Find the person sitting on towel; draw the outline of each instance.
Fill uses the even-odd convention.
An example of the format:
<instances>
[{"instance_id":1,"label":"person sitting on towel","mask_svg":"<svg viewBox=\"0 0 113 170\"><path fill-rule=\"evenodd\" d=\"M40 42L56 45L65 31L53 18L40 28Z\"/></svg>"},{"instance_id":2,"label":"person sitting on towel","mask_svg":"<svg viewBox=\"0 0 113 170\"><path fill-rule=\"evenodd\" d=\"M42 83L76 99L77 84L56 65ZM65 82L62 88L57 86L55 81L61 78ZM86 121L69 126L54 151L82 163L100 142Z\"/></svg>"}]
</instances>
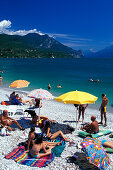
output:
<instances>
[{"instance_id":1,"label":"person sitting on towel","mask_svg":"<svg viewBox=\"0 0 113 170\"><path fill-rule=\"evenodd\" d=\"M87 123L85 126L81 127L81 130L86 130L86 132L90 133L94 133L95 134L99 132L99 126L97 121L96 120L96 116L92 116L91 119L92 123Z\"/></svg>"},{"instance_id":2,"label":"person sitting on towel","mask_svg":"<svg viewBox=\"0 0 113 170\"><path fill-rule=\"evenodd\" d=\"M31 115L32 119L30 123L30 124L34 124L40 127L43 127L43 124L45 120L49 120L49 121L54 123L55 121L56 123L56 120L52 120L47 117L42 115L38 116L37 116L35 111L33 110L24 110L27 112Z\"/></svg>"},{"instance_id":3,"label":"person sitting on towel","mask_svg":"<svg viewBox=\"0 0 113 170\"><path fill-rule=\"evenodd\" d=\"M53 139L52 140L59 136L59 135L66 141L70 141L69 138L65 137L65 136L61 130L60 130L55 133L51 134L50 129L50 121L46 120L45 119L43 130L43 135L45 133L47 138L49 139Z\"/></svg>"},{"instance_id":4,"label":"person sitting on towel","mask_svg":"<svg viewBox=\"0 0 113 170\"><path fill-rule=\"evenodd\" d=\"M49 149L47 150L44 143L43 143L42 139L43 139L42 135L39 134L36 139L35 143L33 144L32 148L29 152L31 156L35 158L39 158L43 156L45 156L51 154L51 150L54 146L49 147ZM40 152L43 148L44 153L40 153Z\"/></svg>"},{"instance_id":5,"label":"person sitting on towel","mask_svg":"<svg viewBox=\"0 0 113 170\"><path fill-rule=\"evenodd\" d=\"M25 130L25 128L22 128L18 122L16 120L9 117L8 116L8 111L7 110L3 110L3 114L1 116L0 121L1 119L1 124L6 127L8 127L6 128L10 131L11 131L15 130L10 127L12 124L16 124L20 129L21 130Z\"/></svg>"},{"instance_id":6,"label":"person sitting on towel","mask_svg":"<svg viewBox=\"0 0 113 170\"><path fill-rule=\"evenodd\" d=\"M30 105L31 107L32 105L32 101L30 100L22 100L21 96L20 98L18 94L16 94L16 100L17 100L22 104L24 104L29 103Z\"/></svg>"},{"instance_id":7,"label":"person sitting on towel","mask_svg":"<svg viewBox=\"0 0 113 170\"><path fill-rule=\"evenodd\" d=\"M31 127L30 130L28 137L27 145L26 152L29 152L29 149L32 148L35 143L35 141L37 138L37 134L35 132L35 127ZM53 142L43 141L43 145L44 143L45 147L54 146L61 144L61 142Z\"/></svg>"}]
</instances>

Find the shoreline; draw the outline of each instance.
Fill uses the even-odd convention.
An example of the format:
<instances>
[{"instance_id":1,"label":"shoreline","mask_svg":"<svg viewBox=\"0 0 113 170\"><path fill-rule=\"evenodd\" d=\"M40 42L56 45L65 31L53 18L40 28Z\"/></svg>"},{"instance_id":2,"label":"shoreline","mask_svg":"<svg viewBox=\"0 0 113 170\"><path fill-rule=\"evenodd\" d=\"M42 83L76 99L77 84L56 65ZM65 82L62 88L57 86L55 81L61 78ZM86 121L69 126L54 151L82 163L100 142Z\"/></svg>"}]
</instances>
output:
<instances>
[{"instance_id":1,"label":"shoreline","mask_svg":"<svg viewBox=\"0 0 113 170\"><path fill-rule=\"evenodd\" d=\"M1 87L0 86L0 90L7 91L8 93L11 92L15 91L16 92L22 94L20 93L27 95L27 93L31 92L27 90L21 90L13 88ZM102 103L98 104L100 103L96 103L94 104L90 104L89 103L88 108L98 111L99 111L99 108L101 104ZM113 112L113 107L109 105L107 105L107 113ZM58 97L59 96L54 96L54 98ZM49 91L50 93L52 92L50 91ZM45 88L45 90L46 90L46 89Z\"/></svg>"}]
</instances>

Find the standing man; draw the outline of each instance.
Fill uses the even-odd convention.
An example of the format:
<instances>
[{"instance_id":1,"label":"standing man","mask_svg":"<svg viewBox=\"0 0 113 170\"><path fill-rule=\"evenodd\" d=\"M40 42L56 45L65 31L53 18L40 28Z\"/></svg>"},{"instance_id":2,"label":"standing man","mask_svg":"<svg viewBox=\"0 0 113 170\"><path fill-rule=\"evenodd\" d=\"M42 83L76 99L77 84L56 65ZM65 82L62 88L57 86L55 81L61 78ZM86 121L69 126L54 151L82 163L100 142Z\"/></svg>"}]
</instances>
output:
<instances>
[{"instance_id":1,"label":"standing man","mask_svg":"<svg viewBox=\"0 0 113 170\"><path fill-rule=\"evenodd\" d=\"M106 94L102 94L102 101L101 105L99 109L101 113L101 122L99 122L99 124L103 124L103 114L104 116L105 122L104 126L107 126L106 121L107 123L106 112L106 107L108 103L108 99L106 98Z\"/></svg>"}]
</instances>

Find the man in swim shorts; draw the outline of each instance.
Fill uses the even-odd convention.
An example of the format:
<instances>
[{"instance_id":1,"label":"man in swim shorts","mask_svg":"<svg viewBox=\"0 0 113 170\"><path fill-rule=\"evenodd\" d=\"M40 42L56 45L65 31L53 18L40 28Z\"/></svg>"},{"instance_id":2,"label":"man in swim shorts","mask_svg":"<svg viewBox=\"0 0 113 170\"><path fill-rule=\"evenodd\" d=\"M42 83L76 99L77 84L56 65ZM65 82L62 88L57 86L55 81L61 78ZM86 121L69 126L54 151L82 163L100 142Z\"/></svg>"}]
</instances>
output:
<instances>
[{"instance_id":1,"label":"man in swim shorts","mask_svg":"<svg viewBox=\"0 0 113 170\"><path fill-rule=\"evenodd\" d=\"M16 120L9 117L8 116L8 111L7 110L3 110L3 114L1 116L0 121L1 119L1 124L6 127L8 127L6 128L10 131L11 131L15 130L10 127L12 124L16 124L20 129L21 130L25 130L25 128L22 128L18 122Z\"/></svg>"},{"instance_id":2,"label":"man in swim shorts","mask_svg":"<svg viewBox=\"0 0 113 170\"><path fill-rule=\"evenodd\" d=\"M97 121L96 120L96 116L92 116L91 119L92 123L88 123L80 129L82 130L86 130L86 132L95 134L99 132L99 126Z\"/></svg>"},{"instance_id":3,"label":"man in swim shorts","mask_svg":"<svg viewBox=\"0 0 113 170\"><path fill-rule=\"evenodd\" d=\"M106 94L102 94L102 101L101 105L99 109L101 113L101 122L99 122L99 124L103 124L103 114L104 116L105 122L104 126L107 126L106 121L107 123L106 112L106 107L108 103L108 99L106 98Z\"/></svg>"}]
</instances>

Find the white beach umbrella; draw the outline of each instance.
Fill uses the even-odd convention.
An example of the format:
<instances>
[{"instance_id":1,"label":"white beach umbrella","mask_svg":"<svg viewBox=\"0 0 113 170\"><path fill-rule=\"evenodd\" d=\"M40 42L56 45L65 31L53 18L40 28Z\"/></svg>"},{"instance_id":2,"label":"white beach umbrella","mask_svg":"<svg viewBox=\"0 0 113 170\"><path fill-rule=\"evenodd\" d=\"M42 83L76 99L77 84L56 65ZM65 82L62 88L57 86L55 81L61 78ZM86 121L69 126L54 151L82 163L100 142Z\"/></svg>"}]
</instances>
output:
<instances>
[{"instance_id":1,"label":"white beach umbrella","mask_svg":"<svg viewBox=\"0 0 113 170\"><path fill-rule=\"evenodd\" d=\"M27 96L32 98L36 98L40 100L49 100L54 98L52 94L46 90L42 89L34 89L36 90L32 90ZM40 114L40 103L39 105L39 116Z\"/></svg>"}]
</instances>

